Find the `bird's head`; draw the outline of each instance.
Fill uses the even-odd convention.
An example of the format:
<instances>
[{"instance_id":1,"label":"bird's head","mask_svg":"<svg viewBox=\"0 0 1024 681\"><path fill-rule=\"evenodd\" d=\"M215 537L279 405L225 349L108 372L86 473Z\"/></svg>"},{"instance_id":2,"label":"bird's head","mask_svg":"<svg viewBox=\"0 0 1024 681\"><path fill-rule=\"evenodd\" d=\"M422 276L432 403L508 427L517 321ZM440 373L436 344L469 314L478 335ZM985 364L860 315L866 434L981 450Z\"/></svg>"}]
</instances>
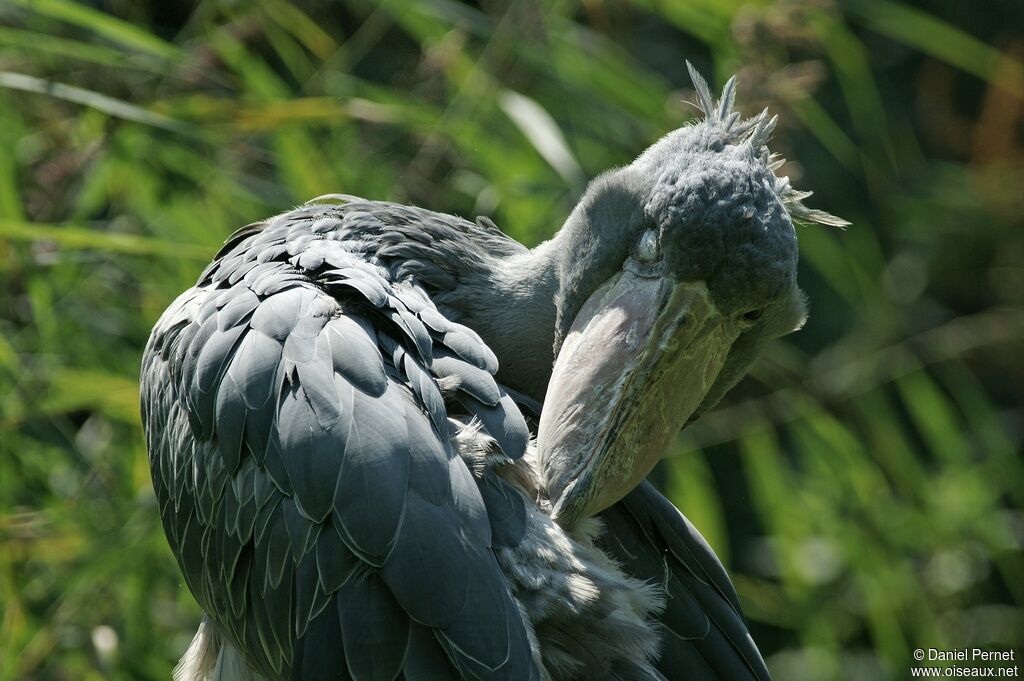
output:
<instances>
[{"instance_id":1,"label":"bird's head","mask_svg":"<svg viewBox=\"0 0 1024 681\"><path fill-rule=\"evenodd\" d=\"M805 302L796 282L798 249L794 221L841 225L846 222L800 203L810 194L798 192L774 172L781 164L765 147L775 123L765 112L745 120L732 110L736 79L730 80L716 104L703 78L690 68L704 118L665 136L631 164L601 176L592 183L563 231L557 301L556 358L544 405L538 439L541 466L557 520L567 526L620 500L647 475L682 426L712 406L743 376L765 342L799 328L805 319Z\"/></svg>"}]
</instances>

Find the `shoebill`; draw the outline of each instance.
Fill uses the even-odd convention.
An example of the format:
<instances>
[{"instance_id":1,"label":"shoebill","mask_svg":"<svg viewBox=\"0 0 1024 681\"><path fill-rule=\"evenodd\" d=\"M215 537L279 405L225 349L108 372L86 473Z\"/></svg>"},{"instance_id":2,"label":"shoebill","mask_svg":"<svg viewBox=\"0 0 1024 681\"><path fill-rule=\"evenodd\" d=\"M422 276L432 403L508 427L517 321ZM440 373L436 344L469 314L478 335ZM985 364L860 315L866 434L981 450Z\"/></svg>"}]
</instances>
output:
<instances>
[{"instance_id":1,"label":"shoebill","mask_svg":"<svg viewBox=\"0 0 1024 681\"><path fill-rule=\"evenodd\" d=\"M175 679L514 680L768 679L724 567L694 527L645 478L681 428L712 406L745 372L766 342L800 327L806 307L796 282L797 240L793 222L844 223L804 205L765 146L776 120L733 112L735 79L715 103L704 80L691 69L703 118L660 139L632 163L596 177L554 238L530 250L483 218L473 222L421 208L335 195L244 228L233 234L193 287L172 302L153 330L142 364L142 409L154 486L166 535L188 586L207 614L175 673Z\"/></svg>"}]
</instances>

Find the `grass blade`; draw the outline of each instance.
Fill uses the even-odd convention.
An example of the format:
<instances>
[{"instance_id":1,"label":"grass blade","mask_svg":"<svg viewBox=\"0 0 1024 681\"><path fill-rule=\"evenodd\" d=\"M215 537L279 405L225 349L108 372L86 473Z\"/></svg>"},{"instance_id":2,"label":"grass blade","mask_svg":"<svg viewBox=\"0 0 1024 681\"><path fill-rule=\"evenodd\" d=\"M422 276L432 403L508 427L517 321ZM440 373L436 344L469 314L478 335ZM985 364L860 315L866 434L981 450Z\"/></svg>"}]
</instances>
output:
<instances>
[{"instance_id":1,"label":"grass blade","mask_svg":"<svg viewBox=\"0 0 1024 681\"><path fill-rule=\"evenodd\" d=\"M171 256L199 260L208 260L213 253L208 247L192 244L177 243L129 234L99 231L80 226L66 225L50 225L10 220L0 220L0 238L23 241L51 241L63 248L75 250L88 250L92 249L121 254L147 256Z\"/></svg>"},{"instance_id":2,"label":"grass blade","mask_svg":"<svg viewBox=\"0 0 1024 681\"><path fill-rule=\"evenodd\" d=\"M95 109L114 117L170 131L188 134L189 130L184 124L168 117L100 93L70 85L50 81L20 73L0 72L0 87L42 94L85 106Z\"/></svg>"},{"instance_id":3,"label":"grass blade","mask_svg":"<svg viewBox=\"0 0 1024 681\"><path fill-rule=\"evenodd\" d=\"M847 3L847 7L875 31L912 47L990 82L995 83L1018 97L1024 97L1024 66L1001 51L986 44L956 27L914 7L885 0L857 0ZM1011 63L1013 68L1000 74L999 64L1004 61Z\"/></svg>"},{"instance_id":4,"label":"grass blade","mask_svg":"<svg viewBox=\"0 0 1024 681\"><path fill-rule=\"evenodd\" d=\"M79 26L124 46L170 60L182 59L183 55L179 48L138 27L105 13L77 3L64 0L8 0L11 4L20 6L33 12Z\"/></svg>"}]
</instances>

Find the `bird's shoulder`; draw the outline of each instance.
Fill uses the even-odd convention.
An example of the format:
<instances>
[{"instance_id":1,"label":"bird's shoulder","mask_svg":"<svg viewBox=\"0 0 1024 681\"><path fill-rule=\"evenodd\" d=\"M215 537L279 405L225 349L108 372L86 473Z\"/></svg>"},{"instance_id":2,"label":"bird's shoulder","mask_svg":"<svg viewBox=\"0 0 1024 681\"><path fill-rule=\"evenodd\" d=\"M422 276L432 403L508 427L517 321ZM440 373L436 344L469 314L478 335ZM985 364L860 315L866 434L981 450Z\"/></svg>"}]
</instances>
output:
<instances>
[{"instance_id":1,"label":"bird's shoulder","mask_svg":"<svg viewBox=\"0 0 1024 681\"><path fill-rule=\"evenodd\" d=\"M143 409L155 486L169 537L190 587L226 635L265 673L279 673L286 666L313 674L305 665L323 669L322 650L332 648L344 667L402 665L403 651L457 661L482 679L535 674L523 623L491 550L492 530L482 495L468 466L453 449L450 417L476 418L508 459L522 455L530 435L518 406L494 379L498 360L474 331L445 317L424 288L387 262L379 245L373 254L358 246L370 233L359 213L320 207L295 211L236 233L193 288L174 301L155 327L145 354L142 377Z\"/></svg>"},{"instance_id":2,"label":"bird's shoulder","mask_svg":"<svg viewBox=\"0 0 1024 681\"><path fill-rule=\"evenodd\" d=\"M306 262L313 262L326 242L332 243L363 261L385 267L393 280L412 280L431 290L450 290L462 278L486 268L494 259L525 252L525 247L506 235L489 218L481 217L472 222L457 216L390 202L351 198L342 204L310 203L263 221L247 225L230 236L203 275L203 280L218 275L236 276L257 261L264 262L311 251Z\"/></svg>"}]
</instances>

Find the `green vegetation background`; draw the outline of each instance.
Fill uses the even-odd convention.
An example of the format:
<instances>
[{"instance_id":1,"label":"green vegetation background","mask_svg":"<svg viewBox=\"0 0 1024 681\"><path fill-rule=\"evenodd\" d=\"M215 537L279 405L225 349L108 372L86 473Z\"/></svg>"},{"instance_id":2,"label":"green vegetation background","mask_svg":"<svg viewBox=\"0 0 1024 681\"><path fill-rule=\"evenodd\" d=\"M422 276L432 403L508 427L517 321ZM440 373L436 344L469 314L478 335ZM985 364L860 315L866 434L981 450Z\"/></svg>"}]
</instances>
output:
<instances>
[{"instance_id":1,"label":"green vegetation background","mask_svg":"<svg viewBox=\"0 0 1024 681\"><path fill-rule=\"evenodd\" d=\"M150 326L235 228L331 191L401 201L468 216L485 214L523 242L535 244L556 230L590 177L631 157L694 115L683 59L689 58L719 86L734 71L740 73L739 105L750 114L768 105L782 117L773 145L792 161L781 171L818 194L808 202L853 221L852 229L801 228L801 279L813 307L807 328L773 348L722 407L685 432L656 473L657 481L708 537L734 575L754 633L779 680L907 679L914 648L1020 647L1024 628L1024 464L1021 459L1024 313L1023 12L1015 0L903 4L887 0L722 0L463 3L446 0L367 2L48 0L3 0L0 17L0 679L166 679L201 615L180 579L159 527L139 425L136 370Z\"/></svg>"}]
</instances>

